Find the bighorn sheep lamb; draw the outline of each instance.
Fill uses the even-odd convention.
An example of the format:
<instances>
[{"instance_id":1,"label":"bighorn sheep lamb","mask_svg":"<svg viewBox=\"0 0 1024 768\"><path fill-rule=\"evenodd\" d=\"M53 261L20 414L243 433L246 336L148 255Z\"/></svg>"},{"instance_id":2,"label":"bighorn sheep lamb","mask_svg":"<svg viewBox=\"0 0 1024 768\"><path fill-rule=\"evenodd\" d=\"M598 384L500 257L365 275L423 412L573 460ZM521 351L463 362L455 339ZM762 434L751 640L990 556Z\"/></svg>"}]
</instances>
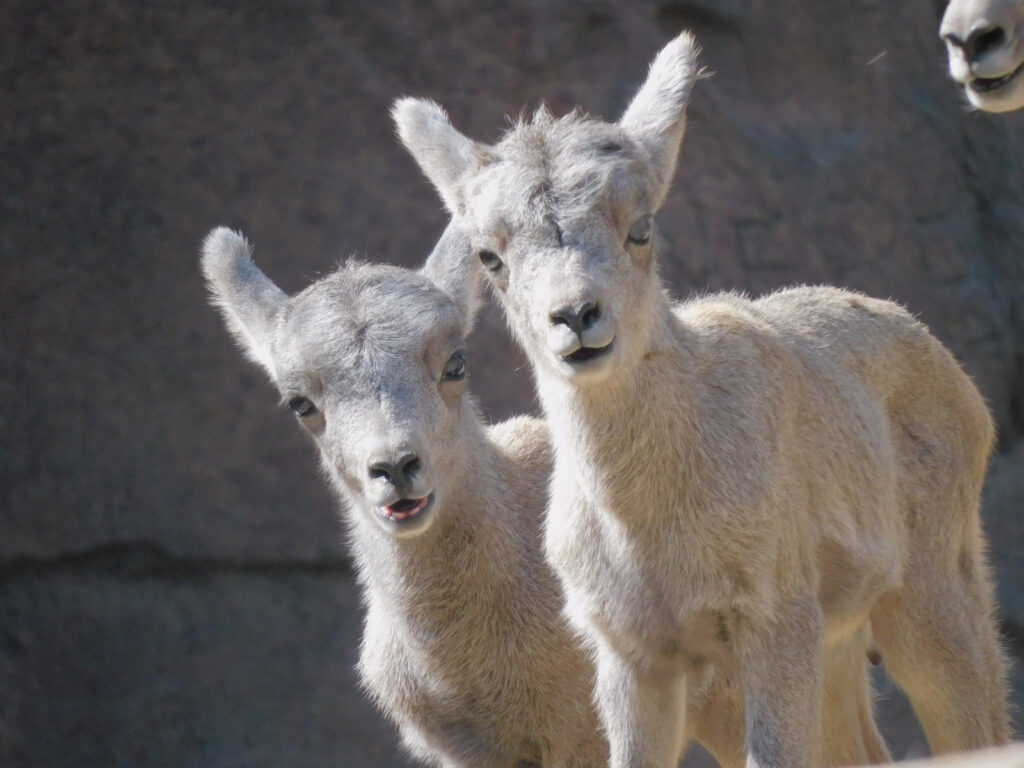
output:
<instances>
[{"instance_id":1,"label":"bighorn sheep lamb","mask_svg":"<svg viewBox=\"0 0 1024 768\"><path fill-rule=\"evenodd\" d=\"M973 382L925 327L896 304L833 288L794 288L756 300L728 294L671 304L657 275L653 218L669 190L684 129L686 104L698 75L696 42L685 32L663 48L621 120L611 124L575 113L556 120L542 107L531 120L519 120L495 146L476 143L458 132L434 102L402 98L393 108L400 135L464 232L529 359L552 434L555 464L545 531L546 554L562 578L570 619L588 641L597 662L596 698L610 743L613 768L674 766L686 734L686 678L710 662L736 676L745 701L747 766L810 766L820 762L832 735L820 728L825 670L836 653L862 652L872 637L893 676L908 693L934 751L961 750L1008 740L1004 655L998 640L978 501L994 434L990 415ZM861 700L868 691L863 669L851 695Z\"/></svg>"},{"instance_id":2,"label":"bighorn sheep lamb","mask_svg":"<svg viewBox=\"0 0 1024 768\"><path fill-rule=\"evenodd\" d=\"M950 0L941 22L940 35L947 47L950 74L964 89L970 103L977 108L989 112L1006 112L1024 108L1024 0Z\"/></svg>"},{"instance_id":3,"label":"bighorn sheep lamb","mask_svg":"<svg viewBox=\"0 0 1024 768\"><path fill-rule=\"evenodd\" d=\"M387 266L350 263L289 298L254 265L245 239L225 228L216 229L205 239L201 265L226 324L248 356L263 366L319 448L324 471L342 499L367 613L359 663L360 679L374 702L397 723L406 746L420 759L444 766L573 766L593 768L606 764L607 747L591 703L592 668L560 614L562 598L556 577L544 563L540 530L551 463L548 431L542 421L522 417L485 429L466 390L465 337L473 316L474 291L462 278L451 284L438 256L420 273Z\"/></svg>"},{"instance_id":4,"label":"bighorn sheep lamb","mask_svg":"<svg viewBox=\"0 0 1024 768\"><path fill-rule=\"evenodd\" d=\"M407 747L418 757L445 766L592 768L607 765L607 747L592 704L593 666L561 614L563 598L557 577L544 560L541 531L552 461L548 430L542 421L524 416L485 428L466 392L465 335L472 323L478 287L448 255L463 256L469 243L450 229L420 272L352 262L289 298L255 266L243 237L219 227L204 242L202 266L215 301L243 350L269 373L287 403L319 447L325 472L346 505L348 526L367 611L359 668L364 686L380 708L398 724ZM689 702L694 735L725 764L742 752L742 705L736 692L712 669L691 683ZM843 754L858 755L855 733Z\"/></svg>"}]
</instances>

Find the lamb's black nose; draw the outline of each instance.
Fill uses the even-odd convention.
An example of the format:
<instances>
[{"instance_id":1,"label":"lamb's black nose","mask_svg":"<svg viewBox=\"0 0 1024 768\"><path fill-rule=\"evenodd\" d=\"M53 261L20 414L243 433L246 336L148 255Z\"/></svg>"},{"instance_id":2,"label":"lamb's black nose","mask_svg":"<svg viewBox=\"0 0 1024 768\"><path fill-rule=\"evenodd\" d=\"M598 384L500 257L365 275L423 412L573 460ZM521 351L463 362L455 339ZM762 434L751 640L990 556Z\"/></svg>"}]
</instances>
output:
<instances>
[{"instance_id":1,"label":"lamb's black nose","mask_svg":"<svg viewBox=\"0 0 1024 768\"><path fill-rule=\"evenodd\" d=\"M407 486L421 465L419 458L415 453L407 452L394 459L381 458L370 463L368 469L368 474L371 479L382 479L396 487L400 491Z\"/></svg>"},{"instance_id":2,"label":"lamb's black nose","mask_svg":"<svg viewBox=\"0 0 1024 768\"><path fill-rule=\"evenodd\" d=\"M588 300L575 307L562 307L551 312L549 317L552 324L557 325L564 324L574 331L577 335L581 335L583 331L592 326L600 317L600 310L596 302Z\"/></svg>"}]
</instances>

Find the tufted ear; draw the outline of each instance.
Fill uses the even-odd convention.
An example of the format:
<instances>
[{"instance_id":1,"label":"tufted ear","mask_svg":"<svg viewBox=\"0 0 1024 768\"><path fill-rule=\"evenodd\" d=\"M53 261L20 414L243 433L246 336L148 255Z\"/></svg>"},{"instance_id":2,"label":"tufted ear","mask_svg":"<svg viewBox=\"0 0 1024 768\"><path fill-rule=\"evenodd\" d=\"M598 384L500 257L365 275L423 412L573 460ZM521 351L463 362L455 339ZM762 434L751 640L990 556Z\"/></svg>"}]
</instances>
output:
<instances>
[{"instance_id":1,"label":"tufted ear","mask_svg":"<svg viewBox=\"0 0 1024 768\"><path fill-rule=\"evenodd\" d=\"M690 32L683 32L661 50L650 67L647 78L635 96L619 122L620 127L639 145L647 158L656 183L655 208L660 205L670 186L686 124L686 109L694 83L701 75L697 65L699 47Z\"/></svg>"},{"instance_id":2,"label":"tufted ear","mask_svg":"<svg viewBox=\"0 0 1024 768\"><path fill-rule=\"evenodd\" d=\"M433 101L406 97L399 99L394 103L391 112L400 141L412 155L426 176L436 188L449 211L454 214L461 213L461 186L466 174L478 167L485 148L462 134L452 126L445 111Z\"/></svg>"},{"instance_id":3,"label":"tufted ear","mask_svg":"<svg viewBox=\"0 0 1024 768\"><path fill-rule=\"evenodd\" d=\"M451 221L421 270L422 274L431 280L454 300L463 318L464 333L468 336L480 303L481 266L473 251L469 237L456 221Z\"/></svg>"},{"instance_id":4,"label":"tufted ear","mask_svg":"<svg viewBox=\"0 0 1024 768\"><path fill-rule=\"evenodd\" d=\"M247 356L265 368L272 379L276 378L271 351L272 334L278 312L288 297L252 262L250 246L242 235L224 227L217 227L207 236L202 244L201 265L214 304L219 308L229 330Z\"/></svg>"}]
</instances>

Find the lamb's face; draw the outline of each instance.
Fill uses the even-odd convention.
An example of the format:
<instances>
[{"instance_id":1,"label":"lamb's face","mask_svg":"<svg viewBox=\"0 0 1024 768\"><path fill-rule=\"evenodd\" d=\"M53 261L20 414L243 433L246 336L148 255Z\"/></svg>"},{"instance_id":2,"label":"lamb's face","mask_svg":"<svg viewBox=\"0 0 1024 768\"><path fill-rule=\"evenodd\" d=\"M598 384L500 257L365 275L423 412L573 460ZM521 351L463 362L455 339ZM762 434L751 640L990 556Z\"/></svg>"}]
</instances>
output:
<instances>
[{"instance_id":1,"label":"lamb's face","mask_svg":"<svg viewBox=\"0 0 1024 768\"><path fill-rule=\"evenodd\" d=\"M458 437L468 404L464 402L466 370L462 320L452 300L423 276L396 268L362 265L345 267L290 299L282 310L272 343L275 377L283 399L318 444L325 467L340 488L345 490L354 513L363 515L391 535L408 538L425 532L443 505L446 480L460 461Z\"/></svg>"},{"instance_id":2,"label":"lamb's face","mask_svg":"<svg viewBox=\"0 0 1024 768\"><path fill-rule=\"evenodd\" d=\"M945 12L939 33L947 47L950 75L962 85L971 104L979 109L990 112L1005 112L1024 108L1024 0L951 0Z\"/></svg>"},{"instance_id":3,"label":"lamb's face","mask_svg":"<svg viewBox=\"0 0 1024 768\"><path fill-rule=\"evenodd\" d=\"M541 109L531 122L520 123L495 147L477 143L455 130L439 105L419 99L400 99L392 108L400 138L440 193L453 216L453 228L465 234L503 304L510 323L538 372L555 376L573 386L589 386L636 365L645 352L652 322L651 297L659 288L652 257L652 218L668 192L685 126L686 105L698 75L696 41L685 32L666 45L653 62L647 78L621 119L614 125L574 114L557 120Z\"/></svg>"},{"instance_id":4,"label":"lamb's face","mask_svg":"<svg viewBox=\"0 0 1024 768\"><path fill-rule=\"evenodd\" d=\"M652 251L652 221L656 197L646 168L634 143L615 126L572 116L556 121L542 115L531 124L519 126L494 149L493 159L466 183L465 209L460 222L523 347L538 370L578 386L590 386L637 362L646 347L649 318L637 309L649 303L649 293L659 290Z\"/></svg>"}]
</instances>

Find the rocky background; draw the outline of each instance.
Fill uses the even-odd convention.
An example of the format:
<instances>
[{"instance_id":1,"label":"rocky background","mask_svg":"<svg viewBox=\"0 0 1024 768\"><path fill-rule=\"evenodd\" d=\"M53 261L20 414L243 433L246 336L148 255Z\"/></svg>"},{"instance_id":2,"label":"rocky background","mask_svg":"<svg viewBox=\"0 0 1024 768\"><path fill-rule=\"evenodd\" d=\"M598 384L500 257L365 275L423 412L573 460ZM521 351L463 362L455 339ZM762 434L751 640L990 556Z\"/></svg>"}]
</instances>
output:
<instances>
[{"instance_id":1,"label":"rocky background","mask_svg":"<svg viewBox=\"0 0 1024 768\"><path fill-rule=\"evenodd\" d=\"M473 137L496 140L510 114L544 99L558 113L577 105L608 118L618 116L658 48L684 27L696 30L711 77L697 87L676 186L660 218L663 275L678 297L727 287L761 292L800 282L840 284L906 303L956 353L987 396L1001 433L984 505L1008 642L1019 656L1024 650L1024 117L971 114L946 74L938 28L941 0L822 2L815 0L534 0L343 3L248 0L216 3L6 0L0 10L0 577L0 766L406 766L391 727L362 700L352 670L360 635L360 608L334 502L318 474L316 455L259 370L243 361L207 302L197 269L198 243L214 224L240 228L254 241L261 266L287 290L298 289L349 253L414 266L427 254L446 220L437 198L392 136L388 105L400 94L431 96ZM491 419L537 407L524 363L492 308L481 318L472 348L473 387ZM884 695L879 717L898 757L923 749L899 695Z\"/></svg>"}]
</instances>

